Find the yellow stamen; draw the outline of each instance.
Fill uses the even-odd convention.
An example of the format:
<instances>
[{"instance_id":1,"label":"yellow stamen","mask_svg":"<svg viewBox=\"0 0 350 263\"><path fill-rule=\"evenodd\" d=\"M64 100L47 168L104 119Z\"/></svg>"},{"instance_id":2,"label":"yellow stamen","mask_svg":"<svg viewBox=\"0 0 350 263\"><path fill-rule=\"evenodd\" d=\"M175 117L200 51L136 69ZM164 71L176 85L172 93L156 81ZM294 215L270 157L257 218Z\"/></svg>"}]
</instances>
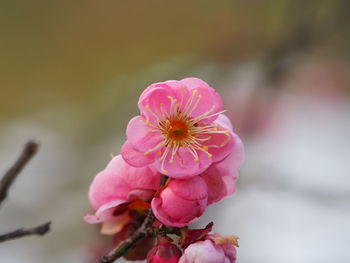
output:
<instances>
[{"instance_id":1,"label":"yellow stamen","mask_svg":"<svg viewBox=\"0 0 350 263\"><path fill-rule=\"evenodd\" d=\"M144 107L157 119L152 122L148 120L143 122L152 127L148 132L159 132L161 135L161 143L145 152L144 155L155 152L159 155L160 169L164 175L168 173L165 168L166 162L173 163L175 155L177 155L177 160L182 168L183 164L182 156L178 154L179 148L186 149L191 154L196 162L200 161L199 154L200 151L205 152L209 158L212 158L212 154L208 152L209 147L218 148L222 147L230 141L231 136L229 130L225 130L221 126L214 123L204 121L208 119L223 113L225 111L216 112L216 106L214 105L208 110L200 115L195 117L190 117L201 104L202 95L198 93L197 89L193 90L186 103L184 103L184 95L185 89L181 87L181 98L176 98L172 96L167 97L170 101L170 105L165 108L164 103L160 103L160 109L153 111L148 104ZM224 134L228 136L227 142L216 145L203 145L204 142L212 138L211 134Z\"/></svg>"}]
</instances>

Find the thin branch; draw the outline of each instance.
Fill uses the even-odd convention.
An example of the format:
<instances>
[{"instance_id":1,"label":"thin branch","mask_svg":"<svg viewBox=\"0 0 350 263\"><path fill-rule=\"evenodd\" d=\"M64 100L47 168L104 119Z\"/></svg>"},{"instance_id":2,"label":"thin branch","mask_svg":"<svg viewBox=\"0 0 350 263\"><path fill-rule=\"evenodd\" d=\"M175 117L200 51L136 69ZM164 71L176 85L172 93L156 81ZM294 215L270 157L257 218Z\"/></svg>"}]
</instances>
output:
<instances>
[{"instance_id":1,"label":"thin branch","mask_svg":"<svg viewBox=\"0 0 350 263\"><path fill-rule=\"evenodd\" d=\"M151 209L150 208L147 216L138 230L122 242L113 250L108 254L102 257L100 262L103 263L112 263L119 258L129 251L129 250L135 246L137 242L147 236L150 229L155 219L155 217Z\"/></svg>"},{"instance_id":2,"label":"thin branch","mask_svg":"<svg viewBox=\"0 0 350 263\"><path fill-rule=\"evenodd\" d=\"M121 257L137 244L137 242L144 238L148 236L154 235L155 231L152 231L152 226L156 218L155 217L153 213L151 208L150 208L147 215L142 224L137 230L126 239L122 242L114 249L109 253L101 258L101 259L100 263L112 263L114 262ZM165 185L168 179L168 177L164 175L161 180L160 187L160 188Z\"/></svg>"},{"instance_id":3,"label":"thin branch","mask_svg":"<svg viewBox=\"0 0 350 263\"><path fill-rule=\"evenodd\" d=\"M51 222L47 222L45 223L40 225L32 228L24 229L25 228L18 229L14 231L0 235L0 243L3 242L19 238L26 236L34 235L38 235L41 236L46 234L50 229Z\"/></svg>"},{"instance_id":4,"label":"thin branch","mask_svg":"<svg viewBox=\"0 0 350 263\"><path fill-rule=\"evenodd\" d=\"M6 199L9 190L15 180L19 174L25 166L37 152L39 147L38 143L32 141L28 141L24 147L20 155L17 160L7 172L3 176L0 181L0 205ZM27 236L36 235L42 236L47 233L50 229L51 222L48 222L32 228L21 228L14 231L10 232L0 235L0 243L3 242L23 237Z\"/></svg>"},{"instance_id":5,"label":"thin branch","mask_svg":"<svg viewBox=\"0 0 350 263\"><path fill-rule=\"evenodd\" d=\"M11 186L18 175L24 167L29 161L36 153L38 149L39 145L35 142L33 141L29 141L25 146L21 154L17 160L12 166L5 174L2 178L0 182L0 204L5 200L8 194L8 191Z\"/></svg>"}]
</instances>

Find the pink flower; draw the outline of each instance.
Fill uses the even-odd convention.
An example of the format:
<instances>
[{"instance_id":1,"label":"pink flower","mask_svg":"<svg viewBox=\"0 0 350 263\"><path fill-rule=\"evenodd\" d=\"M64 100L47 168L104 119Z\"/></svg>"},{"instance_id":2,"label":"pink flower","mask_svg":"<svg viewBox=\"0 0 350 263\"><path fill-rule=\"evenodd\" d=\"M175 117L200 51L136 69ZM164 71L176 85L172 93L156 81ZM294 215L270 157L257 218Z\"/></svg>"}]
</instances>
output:
<instances>
[{"instance_id":1,"label":"pink flower","mask_svg":"<svg viewBox=\"0 0 350 263\"><path fill-rule=\"evenodd\" d=\"M198 241L190 245L185 249L183 254L178 263L236 263L236 249L232 242L232 241L236 241L229 237L223 237L217 234L213 235L209 235L206 240L202 241Z\"/></svg>"},{"instance_id":2,"label":"pink flower","mask_svg":"<svg viewBox=\"0 0 350 263\"><path fill-rule=\"evenodd\" d=\"M119 219L117 215L113 220L113 214L116 208L122 204L138 199L146 201L151 200L160 183L161 174L149 167L136 168L129 165L127 165L120 155L114 157L103 171L96 175L90 187L89 196L91 205L96 212L94 215L86 215L84 218L87 223L98 223L118 220L127 221L127 218L120 217Z\"/></svg>"},{"instance_id":3,"label":"pink flower","mask_svg":"<svg viewBox=\"0 0 350 263\"><path fill-rule=\"evenodd\" d=\"M205 181L207 183L208 191L208 205L218 202L224 198L229 196L236 192L236 184L238 177L238 168L242 165L244 158L244 149L243 144L237 135L233 134L234 141L234 145L232 153L220 162L213 164L206 170L200 175Z\"/></svg>"},{"instance_id":4,"label":"pink flower","mask_svg":"<svg viewBox=\"0 0 350 263\"><path fill-rule=\"evenodd\" d=\"M193 177L189 179L171 179L167 185L161 189L159 194L153 198L151 205L156 218L162 223L169 226L181 227L186 226L200 217L206 209L208 196L206 182L199 176L197 177Z\"/></svg>"},{"instance_id":5,"label":"pink flower","mask_svg":"<svg viewBox=\"0 0 350 263\"><path fill-rule=\"evenodd\" d=\"M177 263L182 254L181 250L175 245L171 243L168 241L164 240L150 250L147 255L147 263Z\"/></svg>"},{"instance_id":6,"label":"pink flower","mask_svg":"<svg viewBox=\"0 0 350 263\"><path fill-rule=\"evenodd\" d=\"M122 155L126 162L135 167L141 167L151 164L160 172L174 178L188 178L199 174L209 167L212 163L218 162L225 158L232 150L234 143L232 128L229 120L223 114L223 108L221 99L217 92L202 80L195 78L187 78L179 81L174 80L152 84L141 94L138 104L141 115L130 120L127 129L127 140L122 149Z\"/></svg>"}]
</instances>

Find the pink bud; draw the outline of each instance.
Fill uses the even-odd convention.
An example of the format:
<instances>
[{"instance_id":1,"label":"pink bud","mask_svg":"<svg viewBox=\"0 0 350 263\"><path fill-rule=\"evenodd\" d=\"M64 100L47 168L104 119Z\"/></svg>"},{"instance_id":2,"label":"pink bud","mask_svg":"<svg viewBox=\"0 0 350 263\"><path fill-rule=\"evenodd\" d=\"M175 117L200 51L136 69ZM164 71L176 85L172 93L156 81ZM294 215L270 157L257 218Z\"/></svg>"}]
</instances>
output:
<instances>
[{"instance_id":1,"label":"pink bud","mask_svg":"<svg viewBox=\"0 0 350 263\"><path fill-rule=\"evenodd\" d=\"M147 259L147 263L177 263L182 254L180 250L177 246L173 244L168 241L161 241L159 244L154 247L148 252Z\"/></svg>"},{"instance_id":2,"label":"pink bud","mask_svg":"<svg viewBox=\"0 0 350 263\"><path fill-rule=\"evenodd\" d=\"M207 186L204 180L199 176L185 180L179 179L172 179L160 192L158 196L154 197L151 204L153 212L159 221L168 226L182 227L186 226L200 217L206 209L208 196Z\"/></svg>"},{"instance_id":3,"label":"pink bud","mask_svg":"<svg viewBox=\"0 0 350 263\"><path fill-rule=\"evenodd\" d=\"M183 254L181 258L179 259L179 263L236 263L236 247L231 243L232 239L220 236L222 235L215 234L211 236L209 235L207 240L197 242L193 243L185 249Z\"/></svg>"}]
</instances>

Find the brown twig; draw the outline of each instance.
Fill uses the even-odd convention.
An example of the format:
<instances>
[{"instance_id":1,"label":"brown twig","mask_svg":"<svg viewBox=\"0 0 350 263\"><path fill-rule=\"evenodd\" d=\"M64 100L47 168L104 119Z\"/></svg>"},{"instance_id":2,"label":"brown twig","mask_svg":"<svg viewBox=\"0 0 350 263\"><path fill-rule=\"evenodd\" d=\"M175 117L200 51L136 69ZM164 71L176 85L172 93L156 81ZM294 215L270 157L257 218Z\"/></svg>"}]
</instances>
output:
<instances>
[{"instance_id":1,"label":"brown twig","mask_svg":"<svg viewBox=\"0 0 350 263\"><path fill-rule=\"evenodd\" d=\"M137 242L144 238L148 236L154 235L155 231L152 231L152 226L156 218L155 217L153 213L151 208L150 208L147 215L144 220L141 226L135 232L122 242L114 249L109 253L101 258L101 259L100 263L112 263L121 257L137 244ZM161 180L160 187L160 188L165 185L168 179L168 177L167 176L163 176Z\"/></svg>"},{"instance_id":2,"label":"brown twig","mask_svg":"<svg viewBox=\"0 0 350 263\"><path fill-rule=\"evenodd\" d=\"M21 228L11 232L0 235L0 243L3 242L19 238L26 236L34 235L38 235L41 236L47 233L50 229L51 222L47 222L45 223L40 225L32 228L26 228L28 229Z\"/></svg>"},{"instance_id":3,"label":"brown twig","mask_svg":"<svg viewBox=\"0 0 350 263\"><path fill-rule=\"evenodd\" d=\"M20 155L17 160L7 172L3 176L0 181L0 205L6 199L9 190L15 180L24 167L31 159L35 155L38 150L39 146L36 142L32 141L28 141L23 149L22 153ZM0 242L3 242L23 237L27 236L36 235L40 236L46 234L50 229L51 222L48 222L32 228L21 228L14 231L10 232L0 235Z\"/></svg>"},{"instance_id":4,"label":"brown twig","mask_svg":"<svg viewBox=\"0 0 350 263\"><path fill-rule=\"evenodd\" d=\"M39 147L37 143L33 141L29 141L25 146L21 154L17 160L13 165L5 174L2 178L0 182L0 205L6 198L8 194L8 191L11 186L16 178L23 168L28 162L35 154L37 152L38 148Z\"/></svg>"},{"instance_id":5,"label":"brown twig","mask_svg":"<svg viewBox=\"0 0 350 263\"><path fill-rule=\"evenodd\" d=\"M137 242L147 236L150 229L155 219L155 217L151 209L150 208L147 216L138 230L122 242L113 250L108 254L102 257L100 262L103 263L112 263L123 255L136 245Z\"/></svg>"}]
</instances>

